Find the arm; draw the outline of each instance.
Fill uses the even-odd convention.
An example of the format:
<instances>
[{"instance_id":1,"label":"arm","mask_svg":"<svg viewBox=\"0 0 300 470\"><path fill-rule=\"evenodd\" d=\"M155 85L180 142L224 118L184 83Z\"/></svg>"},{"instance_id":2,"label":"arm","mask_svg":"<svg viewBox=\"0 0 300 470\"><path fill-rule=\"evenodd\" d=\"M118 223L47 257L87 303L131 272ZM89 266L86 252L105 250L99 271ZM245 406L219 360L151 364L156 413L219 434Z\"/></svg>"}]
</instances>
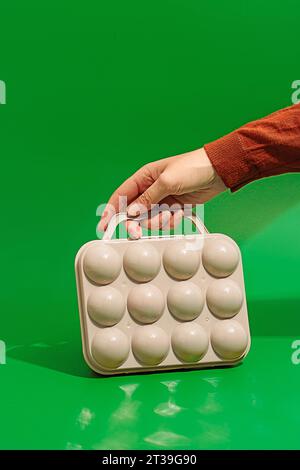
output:
<instances>
[{"instance_id":1,"label":"arm","mask_svg":"<svg viewBox=\"0 0 300 470\"><path fill-rule=\"evenodd\" d=\"M235 191L250 182L261 178L289 172L300 172L300 104L278 111L262 119L254 121L243 126L237 130L215 141L204 146L210 160L227 187Z\"/></svg>"},{"instance_id":2,"label":"arm","mask_svg":"<svg viewBox=\"0 0 300 470\"><path fill-rule=\"evenodd\" d=\"M289 172L300 172L300 104L283 109L264 118L250 123L229 134L194 151L149 163L140 169L123 183L113 194L99 224L99 229L103 231L114 212L119 210L119 196L127 196L129 215L134 216L151 209L151 205L161 203L172 205L176 204L182 207L186 204L194 204L204 203L228 188L235 191L248 183L257 179ZM165 213L157 216L153 228L163 228L165 222L174 226L175 222L166 210ZM128 225L132 228L132 235L140 236L141 232L139 227L133 222Z\"/></svg>"}]
</instances>

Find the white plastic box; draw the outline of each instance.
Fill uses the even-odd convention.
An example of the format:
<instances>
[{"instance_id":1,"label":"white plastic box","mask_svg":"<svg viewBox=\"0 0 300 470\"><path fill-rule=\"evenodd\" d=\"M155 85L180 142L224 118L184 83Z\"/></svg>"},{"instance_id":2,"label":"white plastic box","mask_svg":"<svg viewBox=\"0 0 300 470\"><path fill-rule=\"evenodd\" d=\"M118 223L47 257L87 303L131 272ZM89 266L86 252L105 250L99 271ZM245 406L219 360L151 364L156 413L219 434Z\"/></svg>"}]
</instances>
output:
<instances>
[{"instance_id":1,"label":"white plastic box","mask_svg":"<svg viewBox=\"0 0 300 470\"><path fill-rule=\"evenodd\" d=\"M82 246L77 254L75 264L84 358L88 365L95 371L104 375L149 371L177 369L194 369L237 364L246 356L250 347L250 336L241 257L239 248L234 241L225 235L207 233L200 219L194 219L195 224L203 233L186 236L182 235L170 237L143 237L139 240L110 239L117 224L127 217L123 214L118 214L112 220L103 239L89 242Z\"/></svg>"}]
</instances>

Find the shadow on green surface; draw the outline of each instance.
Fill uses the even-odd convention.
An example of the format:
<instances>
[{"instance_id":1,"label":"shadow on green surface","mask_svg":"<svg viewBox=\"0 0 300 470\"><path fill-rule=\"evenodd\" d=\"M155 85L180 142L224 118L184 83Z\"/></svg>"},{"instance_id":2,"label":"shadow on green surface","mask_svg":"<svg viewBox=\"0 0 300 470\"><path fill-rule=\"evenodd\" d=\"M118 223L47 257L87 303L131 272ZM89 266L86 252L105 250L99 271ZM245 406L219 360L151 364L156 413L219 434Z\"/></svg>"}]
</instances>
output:
<instances>
[{"instance_id":1,"label":"shadow on green surface","mask_svg":"<svg viewBox=\"0 0 300 470\"><path fill-rule=\"evenodd\" d=\"M102 376L89 369L84 360L81 352L80 345L74 342L68 342L50 345L45 343L35 343L30 345L20 346L16 346L9 349L8 356L11 358L34 364L41 367L50 369L70 375L86 378L95 378L108 379L112 376ZM160 373L170 374L175 372L170 370L163 371L161 370L156 372L139 372L128 374L129 376L133 377L137 375L156 375ZM182 369L181 372L191 372L188 368L186 369ZM118 375L114 375L114 377L119 377L124 376L122 373ZM241 364L238 364L232 367L239 367ZM218 369L224 368L222 365Z\"/></svg>"},{"instance_id":2,"label":"shadow on green surface","mask_svg":"<svg viewBox=\"0 0 300 470\"><path fill-rule=\"evenodd\" d=\"M81 350L80 338L79 336L69 341L58 341L42 339L33 343L25 345L17 345L9 348L7 353L8 357L27 362L46 368L55 370L70 375L88 378L94 378L99 376L91 371L85 363ZM281 337L293 336L299 327L300 321L299 307L300 305L300 299L289 300L283 299L278 300L249 301L248 304L249 317L252 335L257 336L283 336Z\"/></svg>"},{"instance_id":3,"label":"shadow on green surface","mask_svg":"<svg viewBox=\"0 0 300 470\"><path fill-rule=\"evenodd\" d=\"M46 368L55 370L69 375L90 378L96 377L97 376L85 363L81 350L80 342L77 339L75 340L59 342L50 344L50 343L41 341L26 345L19 345L9 348L7 353L8 357L37 365Z\"/></svg>"},{"instance_id":4,"label":"shadow on green surface","mask_svg":"<svg viewBox=\"0 0 300 470\"><path fill-rule=\"evenodd\" d=\"M210 232L221 232L230 236L238 243L242 243L258 233L264 230L264 228L271 224L273 220L300 203L300 178L298 174L289 174L257 181L234 194L226 193L222 194L208 203L205 207L205 222Z\"/></svg>"},{"instance_id":5,"label":"shadow on green surface","mask_svg":"<svg viewBox=\"0 0 300 470\"><path fill-rule=\"evenodd\" d=\"M249 301L247 302L249 319L252 335L259 336L276 336L293 337L300 327L300 299L270 299L272 300Z\"/></svg>"}]
</instances>

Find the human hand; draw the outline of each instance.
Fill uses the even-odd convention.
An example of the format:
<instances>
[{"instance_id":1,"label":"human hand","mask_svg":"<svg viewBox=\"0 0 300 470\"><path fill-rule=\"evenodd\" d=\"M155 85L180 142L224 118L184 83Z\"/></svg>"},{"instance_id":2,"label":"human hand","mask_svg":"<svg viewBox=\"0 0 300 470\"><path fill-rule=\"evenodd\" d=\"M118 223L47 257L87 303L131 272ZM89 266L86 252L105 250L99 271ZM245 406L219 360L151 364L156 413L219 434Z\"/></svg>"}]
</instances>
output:
<instances>
[{"instance_id":1,"label":"human hand","mask_svg":"<svg viewBox=\"0 0 300 470\"><path fill-rule=\"evenodd\" d=\"M139 238L142 233L141 225L153 229L173 228L180 220L183 214L182 209L185 204L194 205L204 203L227 189L225 185L216 172L203 147L190 152L148 163L126 180L111 196L102 216L98 229L104 231L113 214L120 211L120 196L126 196L129 206L127 210L128 216L133 217L140 215L149 210L156 204L167 204L172 210L164 210L153 217L144 220L139 224L133 221L127 223L128 234L133 238Z\"/></svg>"}]
</instances>

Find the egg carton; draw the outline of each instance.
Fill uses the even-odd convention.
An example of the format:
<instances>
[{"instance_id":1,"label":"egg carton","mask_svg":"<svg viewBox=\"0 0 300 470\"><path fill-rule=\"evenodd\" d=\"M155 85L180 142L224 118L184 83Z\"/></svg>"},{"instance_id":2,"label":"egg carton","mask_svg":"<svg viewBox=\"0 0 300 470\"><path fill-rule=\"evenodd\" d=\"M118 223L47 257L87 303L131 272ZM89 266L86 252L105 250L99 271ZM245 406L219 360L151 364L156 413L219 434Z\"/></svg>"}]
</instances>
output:
<instances>
[{"instance_id":1,"label":"egg carton","mask_svg":"<svg viewBox=\"0 0 300 470\"><path fill-rule=\"evenodd\" d=\"M76 256L75 265L83 350L86 362L95 372L107 375L138 372L177 369L194 369L221 366L231 366L241 362L250 349L250 337L240 249L230 237L220 234L210 234L198 218L191 216L200 233L190 235L143 237L139 240L111 239L117 225L126 219L126 214L118 214L113 217L102 240L91 241L82 246Z\"/></svg>"}]
</instances>

